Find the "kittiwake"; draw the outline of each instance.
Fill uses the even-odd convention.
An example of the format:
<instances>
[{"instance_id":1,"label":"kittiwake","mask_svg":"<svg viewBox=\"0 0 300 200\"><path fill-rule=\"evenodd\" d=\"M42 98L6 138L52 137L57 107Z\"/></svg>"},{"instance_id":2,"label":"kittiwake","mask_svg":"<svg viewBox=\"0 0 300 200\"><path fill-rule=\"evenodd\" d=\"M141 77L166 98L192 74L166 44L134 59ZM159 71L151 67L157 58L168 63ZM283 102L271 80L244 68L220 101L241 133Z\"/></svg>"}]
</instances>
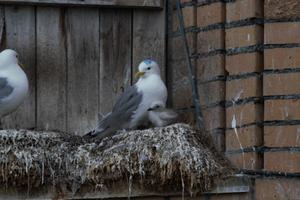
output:
<instances>
[{"instance_id":1,"label":"kittiwake","mask_svg":"<svg viewBox=\"0 0 300 200\"><path fill-rule=\"evenodd\" d=\"M92 131L85 135L85 137L90 136L97 136L98 138L102 138L113 135L117 130L129 130L136 129L138 126L148 122L148 110L153 102L160 102L164 108L166 103L167 97L167 90L165 85L161 78L160 71L158 64L154 60L146 59L140 63L138 67L138 71L135 75L140 78L135 84L127 88L121 95L117 100L111 112L106 115L99 123L96 129Z\"/></svg>"},{"instance_id":2,"label":"kittiwake","mask_svg":"<svg viewBox=\"0 0 300 200\"><path fill-rule=\"evenodd\" d=\"M18 61L18 55L15 51L10 49L5 49L0 54L0 117L3 117L8 114L14 111L22 103L26 96L28 92L28 88L29 86L27 77L25 73L21 68Z\"/></svg>"},{"instance_id":3,"label":"kittiwake","mask_svg":"<svg viewBox=\"0 0 300 200\"><path fill-rule=\"evenodd\" d=\"M156 127L161 127L169 125L177 121L178 115L174 110L166 108L165 107L163 103L164 102L153 102L149 109L148 110L148 117L150 122Z\"/></svg>"}]
</instances>

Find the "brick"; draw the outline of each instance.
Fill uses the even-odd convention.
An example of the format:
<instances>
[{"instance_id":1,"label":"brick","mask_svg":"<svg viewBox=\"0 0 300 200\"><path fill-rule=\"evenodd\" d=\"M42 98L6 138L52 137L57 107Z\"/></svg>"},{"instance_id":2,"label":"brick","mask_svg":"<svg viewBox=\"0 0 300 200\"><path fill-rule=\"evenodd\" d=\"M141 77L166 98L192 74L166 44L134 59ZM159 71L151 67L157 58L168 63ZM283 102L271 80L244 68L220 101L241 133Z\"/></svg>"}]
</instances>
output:
<instances>
[{"instance_id":1,"label":"brick","mask_svg":"<svg viewBox=\"0 0 300 200\"><path fill-rule=\"evenodd\" d=\"M298 22L286 22L284 23L266 23L264 27L265 27L265 33L264 38L265 44L281 44L296 43L300 43L300 36L299 38L300 32L300 23Z\"/></svg>"},{"instance_id":2,"label":"brick","mask_svg":"<svg viewBox=\"0 0 300 200\"><path fill-rule=\"evenodd\" d=\"M241 47L249 46L253 45L260 44L263 42L263 27L258 25L253 25L251 26L240 27L236 28L226 29L226 48L230 48Z\"/></svg>"},{"instance_id":3,"label":"brick","mask_svg":"<svg viewBox=\"0 0 300 200\"><path fill-rule=\"evenodd\" d=\"M225 126L225 109L220 106L216 106L216 107L204 109L202 109L204 121L205 123L205 127L207 131L219 128L224 128Z\"/></svg>"},{"instance_id":4,"label":"brick","mask_svg":"<svg viewBox=\"0 0 300 200\"><path fill-rule=\"evenodd\" d=\"M235 134L235 130L226 130L226 135L225 133L226 139L226 150L236 150L242 148L240 147L244 148L256 146L261 146L262 144L262 129L256 125L254 125L250 126L241 128L238 128Z\"/></svg>"},{"instance_id":5,"label":"brick","mask_svg":"<svg viewBox=\"0 0 300 200\"><path fill-rule=\"evenodd\" d=\"M295 99L297 100L269 100L265 101L265 106L264 117L266 121L281 120L299 120L300 118L300 114L299 110L300 106L300 99Z\"/></svg>"},{"instance_id":6,"label":"brick","mask_svg":"<svg viewBox=\"0 0 300 200\"><path fill-rule=\"evenodd\" d=\"M200 53L204 53L220 49L224 49L224 30L220 29L216 29L216 30L207 31L198 33L197 44L198 52Z\"/></svg>"},{"instance_id":7,"label":"brick","mask_svg":"<svg viewBox=\"0 0 300 200\"><path fill-rule=\"evenodd\" d=\"M265 49L264 52L264 68L267 69L275 69L294 68L299 68L300 66L300 48L278 48L274 49Z\"/></svg>"},{"instance_id":8,"label":"brick","mask_svg":"<svg viewBox=\"0 0 300 200\"><path fill-rule=\"evenodd\" d=\"M203 27L212 24L220 23L225 21L225 8L224 3L220 2L216 2L218 3L215 3L198 7L197 8L197 26L199 27Z\"/></svg>"},{"instance_id":9,"label":"brick","mask_svg":"<svg viewBox=\"0 0 300 200\"><path fill-rule=\"evenodd\" d=\"M256 179L255 184L255 199L258 200L299 200L300 194L300 179L282 178L264 178L262 179Z\"/></svg>"},{"instance_id":10,"label":"brick","mask_svg":"<svg viewBox=\"0 0 300 200\"><path fill-rule=\"evenodd\" d=\"M210 106L208 105L214 104L218 104L225 99L225 82L223 81L215 81L213 82L209 82L201 84L198 85L199 96L201 105ZM217 91L219 92L216 92Z\"/></svg>"},{"instance_id":11,"label":"brick","mask_svg":"<svg viewBox=\"0 0 300 200\"><path fill-rule=\"evenodd\" d=\"M281 151L283 152L277 151L273 152L265 152L264 155L264 169L266 170L275 171L286 172L295 173L299 173L300 171L300 152L296 151L295 152L291 152L285 151L287 152Z\"/></svg>"},{"instance_id":12,"label":"brick","mask_svg":"<svg viewBox=\"0 0 300 200\"><path fill-rule=\"evenodd\" d=\"M172 99L171 101L173 106L175 109L180 108L188 108L192 106L193 105L191 88L187 78L185 79L179 80L178 82L173 84L172 89L170 92Z\"/></svg>"},{"instance_id":13,"label":"brick","mask_svg":"<svg viewBox=\"0 0 300 200\"><path fill-rule=\"evenodd\" d=\"M225 67L224 69L225 63L225 56L223 55L214 55L216 56L211 56L197 59L197 79L201 81L205 81L210 80L215 77L218 76L224 76L225 74Z\"/></svg>"},{"instance_id":14,"label":"brick","mask_svg":"<svg viewBox=\"0 0 300 200\"><path fill-rule=\"evenodd\" d=\"M226 6L226 18L227 22L229 22L241 20L249 18L262 18L263 16L263 1L259 0L238 0L231 3L227 3Z\"/></svg>"},{"instance_id":15,"label":"brick","mask_svg":"<svg viewBox=\"0 0 300 200\"><path fill-rule=\"evenodd\" d=\"M185 46L183 40L181 36L176 36L178 37L169 38L168 45L168 59L171 60L181 60L186 59ZM194 33L187 33L186 35L189 47L192 52L193 52L197 49L195 48L196 42L196 34Z\"/></svg>"},{"instance_id":16,"label":"brick","mask_svg":"<svg viewBox=\"0 0 300 200\"><path fill-rule=\"evenodd\" d=\"M248 77L250 78L236 79L229 81L226 82L226 100L232 100L237 98L242 99L253 97L258 97L262 96L262 87L261 78L257 77Z\"/></svg>"},{"instance_id":17,"label":"brick","mask_svg":"<svg viewBox=\"0 0 300 200\"><path fill-rule=\"evenodd\" d=\"M262 119L262 105L253 103L249 103L242 105L238 105L232 106L226 109L226 127L229 128L233 128L232 125L235 118L236 124L236 126L239 127L243 125L249 124L261 121Z\"/></svg>"},{"instance_id":18,"label":"brick","mask_svg":"<svg viewBox=\"0 0 300 200\"><path fill-rule=\"evenodd\" d=\"M300 147L300 125L294 125L292 126L265 126L264 129L264 145L268 147Z\"/></svg>"},{"instance_id":19,"label":"brick","mask_svg":"<svg viewBox=\"0 0 300 200\"><path fill-rule=\"evenodd\" d=\"M249 152L247 153L228 154L226 156L233 165L235 167L243 169L257 170L262 168L262 159L260 155L257 154L259 153L253 152Z\"/></svg>"},{"instance_id":20,"label":"brick","mask_svg":"<svg viewBox=\"0 0 300 200\"><path fill-rule=\"evenodd\" d=\"M226 71L230 74L228 75L233 75L245 73L254 72L261 72L263 68L263 57L261 53L255 52L253 53L238 54L236 55L226 56Z\"/></svg>"},{"instance_id":21,"label":"brick","mask_svg":"<svg viewBox=\"0 0 300 200\"><path fill-rule=\"evenodd\" d=\"M264 90L263 88L265 97L266 96L271 95L280 95L299 94L300 92L300 84L298 84L300 79L300 73L289 73L285 74L272 74L264 75L264 86L263 84Z\"/></svg>"},{"instance_id":22,"label":"brick","mask_svg":"<svg viewBox=\"0 0 300 200\"><path fill-rule=\"evenodd\" d=\"M285 1L279 0L271 0L267 1L264 1L265 6L264 7L265 12L264 14L266 19L271 19L292 18L299 18L300 16L300 4L299 0L283 0Z\"/></svg>"},{"instance_id":23,"label":"brick","mask_svg":"<svg viewBox=\"0 0 300 200\"><path fill-rule=\"evenodd\" d=\"M184 26L187 27L195 26L196 25L195 16L195 8L191 6L187 6L187 7L182 8L182 12L184 20ZM179 30L179 22L178 18L177 11L174 11L173 14L173 20L172 29L174 32Z\"/></svg>"}]
</instances>

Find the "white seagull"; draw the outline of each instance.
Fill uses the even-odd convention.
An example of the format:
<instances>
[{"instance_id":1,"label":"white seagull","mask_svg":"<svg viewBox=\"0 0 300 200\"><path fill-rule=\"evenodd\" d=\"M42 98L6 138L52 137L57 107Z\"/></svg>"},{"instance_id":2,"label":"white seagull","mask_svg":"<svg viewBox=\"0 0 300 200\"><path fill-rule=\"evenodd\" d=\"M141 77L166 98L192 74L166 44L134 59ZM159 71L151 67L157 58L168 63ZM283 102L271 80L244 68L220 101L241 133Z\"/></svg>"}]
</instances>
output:
<instances>
[{"instance_id":1,"label":"white seagull","mask_svg":"<svg viewBox=\"0 0 300 200\"><path fill-rule=\"evenodd\" d=\"M161 102L161 106L165 107L166 102L167 98L167 90L165 85L161 78L160 71L158 64L154 60L147 59L140 63L136 75L139 79L136 84L127 88L124 92L118 99L113 108L111 112L106 115L99 123L96 129L92 131L84 136L97 136L98 138L102 138L113 135L117 130L130 129L134 129L148 121L148 110L153 102Z\"/></svg>"},{"instance_id":2,"label":"white seagull","mask_svg":"<svg viewBox=\"0 0 300 200\"><path fill-rule=\"evenodd\" d=\"M28 80L26 75L19 65L18 60L18 55L15 51L10 49L5 49L0 54L0 117L3 117L8 114L14 111L22 103L26 96L28 92Z\"/></svg>"}]
</instances>

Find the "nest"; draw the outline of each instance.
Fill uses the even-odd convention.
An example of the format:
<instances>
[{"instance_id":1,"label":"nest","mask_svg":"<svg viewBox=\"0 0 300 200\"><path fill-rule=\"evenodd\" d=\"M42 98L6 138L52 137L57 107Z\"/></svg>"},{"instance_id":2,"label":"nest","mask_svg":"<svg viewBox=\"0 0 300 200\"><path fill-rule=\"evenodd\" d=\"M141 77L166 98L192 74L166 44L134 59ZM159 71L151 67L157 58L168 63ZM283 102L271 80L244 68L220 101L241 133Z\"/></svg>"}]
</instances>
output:
<instances>
[{"instance_id":1,"label":"nest","mask_svg":"<svg viewBox=\"0 0 300 200\"><path fill-rule=\"evenodd\" d=\"M111 188L114 183L120 181L128 184L129 188L134 184L149 190L160 191L167 189L182 191L182 189L191 193L207 191L211 188L215 179L229 175L231 171L226 160L214 150L211 140L207 135L184 124L176 124L166 127L122 132L112 137L97 141L97 139L86 141L82 137L63 133L22 130L0 130L0 184L4 187L25 188L29 190L47 185L57 186L64 185L65 189L74 193L78 192L84 184L99 190Z\"/></svg>"}]
</instances>

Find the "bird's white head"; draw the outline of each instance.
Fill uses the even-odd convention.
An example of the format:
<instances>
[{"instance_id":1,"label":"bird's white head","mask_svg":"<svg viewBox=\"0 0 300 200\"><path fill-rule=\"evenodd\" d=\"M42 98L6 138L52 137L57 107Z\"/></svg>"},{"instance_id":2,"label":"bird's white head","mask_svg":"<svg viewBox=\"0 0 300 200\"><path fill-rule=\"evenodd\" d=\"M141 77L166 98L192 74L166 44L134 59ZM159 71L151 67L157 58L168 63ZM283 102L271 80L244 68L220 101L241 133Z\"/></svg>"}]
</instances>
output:
<instances>
[{"instance_id":1,"label":"bird's white head","mask_svg":"<svg viewBox=\"0 0 300 200\"><path fill-rule=\"evenodd\" d=\"M4 68L10 66L12 64L18 64L18 55L16 51L10 49L7 49L3 50L0 54L0 68Z\"/></svg>"},{"instance_id":2,"label":"bird's white head","mask_svg":"<svg viewBox=\"0 0 300 200\"><path fill-rule=\"evenodd\" d=\"M154 61L150 59L146 59L139 64L138 69L139 70L136 74L136 77L141 78L145 78L149 76L154 74L160 76L160 70L158 64Z\"/></svg>"}]
</instances>

